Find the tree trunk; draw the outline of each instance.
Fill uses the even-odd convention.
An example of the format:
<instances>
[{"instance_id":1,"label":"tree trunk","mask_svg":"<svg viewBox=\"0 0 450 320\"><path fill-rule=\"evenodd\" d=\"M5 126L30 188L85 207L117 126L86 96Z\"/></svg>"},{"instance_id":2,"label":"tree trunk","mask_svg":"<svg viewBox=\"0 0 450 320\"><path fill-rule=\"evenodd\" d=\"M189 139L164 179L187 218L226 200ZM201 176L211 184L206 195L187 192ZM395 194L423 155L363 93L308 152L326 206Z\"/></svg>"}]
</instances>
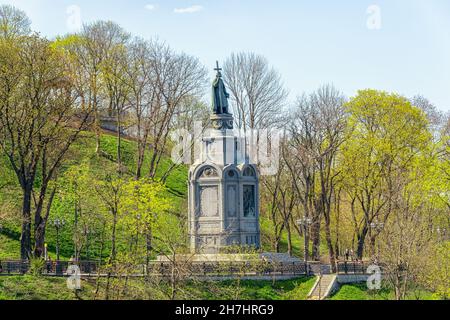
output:
<instances>
[{"instance_id":1,"label":"tree trunk","mask_svg":"<svg viewBox=\"0 0 450 320\"><path fill-rule=\"evenodd\" d=\"M101 144L101 122L99 113L96 106L94 114L95 119L94 120L94 129L96 136L96 146L95 151L98 156L100 154Z\"/></svg>"},{"instance_id":2,"label":"tree trunk","mask_svg":"<svg viewBox=\"0 0 450 320\"><path fill-rule=\"evenodd\" d=\"M74 231L73 235L74 247L74 251L75 259L76 261L80 261L81 252L81 248L79 248L78 233L78 218L79 208L78 201L76 201L74 208Z\"/></svg>"},{"instance_id":3,"label":"tree trunk","mask_svg":"<svg viewBox=\"0 0 450 320\"><path fill-rule=\"evenodd\" d=\"M335 202L336 218L336 226L335 230L336 234L335 245L335 254L338 258L341 256L340 235L340 201L341 203L340 190L339 192L338 190L337 195L335 198L336 204Z\"/></svg>"},{"instance_id":4,"label":"tree trunk","mask_svg":"<svg viewBox=\"0 0 450 320\"><path fill-rule=\"evenodd\" d=\"M97 273L96 289L95 292L94 299L97 299L100 287L100 276L102 264L102 260L103 252L105 244L105 238L106 222L103 224L101 236L100 245L99 257Z\"/></svg>"},{"instance_id":5,"label":"tree trunk","mask_svg":"<svg viewBox=\"0 0 450 320\"><path fill-rule=\"evenodd\" d=\"M357 256L358 260L362 260L363 258L364 253L365 241L368 230L369 229L365 226L361 232L362 233L358 234L357 251Z\"/></svg>"},{"instance_id":6,"label":"tree trunk","mask_svg":"<svg viewBox=\"0 0 450 320\"><path fill-rule=\"evenodd\" d=\"M50 212L54 197L56 193L56 188L53 188L47 203L46 210L44 215L42 215L43 205L43 200L42 196L36 209L35 210L35 219L34 234L35 244L34 257L39 258L44 254L45 250L45 239L47 222ZM45 194L47 187L43 185L41 191Z\"/></svg>"},{"instance_id":7,"label":"tree trunk","mask_svg":"<svg viewBox=\"0 0 450 320\"><path fill-rule=\"evenodd\" d=\"M112 275L112 271L116 272L115 268L116 252L116 238L117 216L117 211L115 207L113 210L112 208L113 220L111 239L111 254L109 260L109 267L110 269L107 275L106 287L105 292L105 300L109 300L110 294L109 295L110 287L110 280Z\"/></svg>"},{"instance_id":8,"label":"tree trunk","mask_svg":"<svg viewBox=\"0 0 450 320\"><path fill-rule=\"evenodd\" d=\"M400 277L397 273L395 283L395 292L396 300L399 301L401 300L401 284Z\"/></svg>"},{"instance_id":9,"label":"tree trunk","mask_svg":"<svg viewBox=\"0 0 450 320\"><path fill-rule=\"evenodd\" d=\"M115 211L113 214L113 221L111 239L111 249L110 264L114 264L116 257L116 236L117 218L117 214Z\"/></svg>"},{"instance_id":10,"label":"tree trunk","mask_svg":"<svg viewBox=\"0 0 450 320\"><path fill-rule=\"evenodd\" d=\"M304 226L304 233L303 231L304 239L304 260L306 263L308 262L310 257L309 252L309 242L310 240L308 230Z\"/></svg>"},{"instance_id":11,"label":"tree trunk","mask_svg":"<svg viewBox=\"0 0 450 320\"><path fill-rule=\"evenodd\" d=\"M146 268L147 274L148 276L148 272L150 264L150 254L152 250L152 239L151 230L147 230L146 235Z\"/></svg>"},{"instance_id":12,"label":"tree trunk","mask_svg":"<svg viewBox=\"0 0 450 320\"><path fill-rule=\"evenodd\" d=\"M23 191L23 198L22 219L21 242L21 260L30 260L32 252L31 251L31 208L32 186L30 185L26 185Z\"/></svg>"},{"instance_id":13,"label":"tree trunk","mask_svg":"<svg viewBox=\"0 0 450 320\"><path fill-rule=\"evenodd\" d=\"M142 176L142 167L144 162L145 152L145 143L139 142L138 149L138 154L137 167L135 177L136 180L139 180Z\"/></svg>"},{"instance_id":14,"label":"tree trunk","mask_svg":"<svg viewBox=\"0 0 450 320\"><path fill-rule=\"evenodd\" d=\"M35 236L34 234L35 240L34 258L41 258L44 252L45 241L46 223L45 221L41 221L39 225L36 227L35 225Z\"/></svg>"},{"instance_id":15,"label":"tree trunk","mask_svg":"<svg viewBox=\"0 0 450 320\"><path fill-rule=\"evenodd\" d=\"M376 256L376 237L377 236L373 235L373 231L372 234L370 237L370 253L373 258L377 257Z\"/></svg>"},{"instance_id":16,"label":"tree trunk","mask_svg":"<svg viewBox=\"0 0 450 320\"><path fill-rule=\"evenodd\" d=\"M156 173L155 164L156 166L157 153L159 152L157 147L155 146L154 145L152 152L153 150L152 155L149 167L149 177L150 179L154 179Z\"/></svg>"},{"instance_id":17,"label":"tree trunk","mask_svg":"<svg viewBox=\"0 0 450 320\"><path fill-rule=\"evenodd\" d=\"M311 228L312 250L312 258L315 262L320 260L320 223L316 220Z\"/></svg>"},{"instance_id":18,"label":"tree trunk","mask_svg":"<svg viewBox=\"0 0 450 320\"><path fill-rule=\"evenodd\" d=\"M274 243L274 249L275 253L279 253L280 251L280 240L277 238Z\"/></svg>"},{"instance_id":19,"label":"tree trunk","mask_svg":"<svg viewBox=\"0 0 450 320\"><path fill-rule=\"evenodd\" d=\"M176 259L176 255L174 252L173 257L172 267L171 274L171 299L173 302L176 298L177 291L176 280L176 273L175 275L176 267L176 263L177 263Z\"/></svg>"},{"instance_id":20,"label":"tree trunk","mask_svg":"<svg viewBox=\"0 0 450 320\"><path fill-rule=\"evenodd\" d=\"M120 173L122 169L121 170L122 165L121 148L122 141L121 126L121 122L120 113L118 109L117 114L117 160L118 172Z\"/></svg>"},{"instance_id":21,"label":"tree trunk","mask_svg":"<svg viewBox=\"0 0 450 320\"><path fill-rule=\"evenodd\" d=\"M43 218L41 214L41 208L39 204L35 209L34 228L34 256L35 258L39 258L44 254L45 233L46 222Z\"/></svg>"},{"instance_id":22,"label":"tree trunk","mask_svg":"<svg viewBox=\"0 0 450 320\"><path fill-rule=\"evenodd\" d=\"M335 256L338 258L342 256L341 252L341 248L339 243L340 239L339 240L339 235L336 236L335 245Z\"/></svg>"},{"instance_id":23,"label":"tree trunk","mask_svg":"<svg viewBox=\"0 0 450 320\"><path fill-rule=\"evenodd\" d=\"M293 255L292 244L292 238L290 226L288 223L287 228L287 235L288 253L291 257Z\"/></svg>"},{"instance_id":24,"label":"tree trunk","mask_svg":"<svg viewBox=\"0 0 450 320\"><path fill-rule=\"evenodd\" d=\"M333 273L337 272L336 271L336 259L334 250L331 236L330 223L330 218L328 213L326 216L325 214L325 228L326 240L328 248L329 253L330 265L331 263Z\"/></svg>"}]
</instances>

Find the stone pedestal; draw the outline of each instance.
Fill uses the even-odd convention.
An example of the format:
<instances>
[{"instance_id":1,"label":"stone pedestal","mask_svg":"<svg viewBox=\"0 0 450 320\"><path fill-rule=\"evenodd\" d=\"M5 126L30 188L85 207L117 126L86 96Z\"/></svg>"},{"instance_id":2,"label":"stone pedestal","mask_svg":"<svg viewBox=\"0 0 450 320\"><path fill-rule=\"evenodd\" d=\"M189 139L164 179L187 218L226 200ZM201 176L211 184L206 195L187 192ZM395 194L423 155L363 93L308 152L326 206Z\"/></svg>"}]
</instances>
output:
<instances>
[{"instance_id":1,"label":"stone pedestal","mask_svg":"<svg viewBox=\"0 0 450 320\"><path fill-rule=\"evenodd\" d=\"M233 132L233 116L226 114L215 114L211 118L213 128L210 134L202 138L202 151L200 157L189 170L189 226L191 250L193 253L214 254L221 252L224 247L237 245L260 248L259 206L259 178L256 166L249 163L248 156L245 151L245 139Z\"/></svg>"}]
</instances>

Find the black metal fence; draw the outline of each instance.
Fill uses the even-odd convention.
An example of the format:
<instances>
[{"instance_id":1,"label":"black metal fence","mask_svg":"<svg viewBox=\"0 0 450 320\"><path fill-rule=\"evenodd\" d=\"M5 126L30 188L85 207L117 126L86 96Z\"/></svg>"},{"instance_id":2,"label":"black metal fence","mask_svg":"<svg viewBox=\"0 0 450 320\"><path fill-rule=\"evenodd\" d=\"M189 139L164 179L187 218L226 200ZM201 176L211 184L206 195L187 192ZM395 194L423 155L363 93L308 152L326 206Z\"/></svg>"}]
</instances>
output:
<instances>
[{"instance_id":1,"label":"black metal fence","mask_svg":"<svg viewBox=\"0 0 450 320\"><path fill-rule=\"evenodd\" d=\"M62 276L67 275L67 272L70 265L75 265L79 267L81 274L93 274L97 272L98 268L98 263L89 261L78 262L58 261L53 262L45 261L41 271L45 275L53 275ZM0 261L0 275L23 275L29 273L31 270L31 265L29 261Z\"/></svg>"},{"instance_id":2,"label":"black metal fence","mask_svg":"<svg viewBox=\"0 0 450 320\"><path fill-rule=\"evenodd\" d=\"M4 262L0 261L0 274L25 274L28 272L29 268L29 262L23 261L6 261Z\"/></svg>"},{"instance_id":3,"label":"black metal fence","mask_svg":"<svg viewBox=\"0 0 450 320\"><path fill-rule=\"evenodd\" d=\"M300 276L308 274L308 266L304 263L285 263L263 262L178 262L174 263L168 262L151 262L148 266L142 265L130 269L123 268L130 274L135 276L152 275L169 276L175 268L177 273L182 272L194 276L281 276ZM43 275L62 276L67 275L68 268L72 265L78 266L81 274L89 276L103 275L109 272L107 267L100 268L98 262L84 261L78 262L57 261L53 262L46 262L41 270ZM29 273L31 269L29 261L0 261L0 275L21 275Z\"/></svg>"},{"instance_id":4,"label":"black metal fence","mask_svg":"<svg viewBox=\"0 0 450 320\"><path fill-rule=\"evenodd\" d=\"M349 274L364 275L368 274L368 270L369 266L373 265L373 263L365 262L349 262L345 261L343 262L337 262L337 273L340 274Z\"/></svg>"},{"instance_id":5,"label":"black metal fence","mask_svg":"<svg viewBox=\"0 0 450 320\"><path fill-rule=\"evenodd\" d=\"M307 265L304 263L295 263L255 262L181 262L174 263L166 262L151 262L148 266L142 265L133 268L132 270L124 268L130 273L137 276L144 275L157 275L168 276L175 269L194 276L233 276L237 275L266 276L297 276L308 275L312 273L319 273L318 268L321 268L321 273L325 273L324 268L331 269L330 265L317 264ZM81 274L87 276L107 273L108 269L104 267L100 268L99 263L92 261L68 262L70 261L56 261L52 262L46 261L41 271L43 275L63 276L67 275L68 268L72 265L78 266ZM29 273L31 270L30 262L26 261L0 261L0 275L23 275ZM341 261L336 264L338 274L348 274L363 275L368 274L368 267L373 264L366 262L351 262Z\"/></svg>"},{"instance_id":6,"label":"black metal fence","mask_svg":"<svg viewBox=\"0 0 450 320\"><path fill-rule=\"evenodd\" d=\"M61 261L55 262L45 262L44 274L53 275L57 275L59 276L67 274L69 266L74 265L78 266L81 274L86 274L88 275L97 273L98 269L98 262L86 261L75 262Z\"/></svg>"}]
</instances>

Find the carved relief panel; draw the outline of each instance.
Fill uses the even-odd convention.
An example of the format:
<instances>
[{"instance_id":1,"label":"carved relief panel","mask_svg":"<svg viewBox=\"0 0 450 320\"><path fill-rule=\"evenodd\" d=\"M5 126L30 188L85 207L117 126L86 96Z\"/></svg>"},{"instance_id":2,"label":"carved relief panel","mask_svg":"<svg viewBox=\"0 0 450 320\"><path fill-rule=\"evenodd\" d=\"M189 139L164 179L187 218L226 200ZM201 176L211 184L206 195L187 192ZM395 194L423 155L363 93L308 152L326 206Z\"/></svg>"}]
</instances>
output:
<instances>
[{"instance_id":1,"label":"carved relief panel","mask_svg":"<svg viewBox=\"0 0 450 320\"><path fill-rule=\"evenodd\" d=\"M227 216L230 217L236 217L237 215L238 208L237 197L237 185L228 185L227 188L226 205L227 203Z\"/></svg>"},{"instance_id":2,"label":"carved relief panel","mask_svg":"<svg viewBox=\"0 0 450 320\"><path fill-rule=\"evenodd\" d=\"M244 217L255 217L256 215L256 207L255 190L255 186L253 185L244 185L243 188L243 199L244 213Z\"/></svg>"},{"instance_id":3,"label":"carved relief panel","mask_svg":"<svg viewBox=\"0 0 450 320\"><path fill-rule=\"evenodd\" d=\"M219 216L219 211L218 190L218 186L203 186L199 188L199 198L200 204L199 206L200 210L199 215L202 217L215 217Z\"/></svg>"}]
</instances>

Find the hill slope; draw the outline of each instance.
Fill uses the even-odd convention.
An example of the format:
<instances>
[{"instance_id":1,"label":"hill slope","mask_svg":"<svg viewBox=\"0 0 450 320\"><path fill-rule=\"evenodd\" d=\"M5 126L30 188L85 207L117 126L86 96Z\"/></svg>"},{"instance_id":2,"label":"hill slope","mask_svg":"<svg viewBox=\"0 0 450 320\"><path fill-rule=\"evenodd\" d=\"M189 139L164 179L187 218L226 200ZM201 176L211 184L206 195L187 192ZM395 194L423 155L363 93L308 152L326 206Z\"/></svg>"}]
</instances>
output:
<instances>
[{"instance_id":1,"label":"hill slope","mask_svg":"<svg viewBox=\"0 0 450 320\"><path fill-rule=\"evenodd\" d=\"M93 176L103 176L117 172L116 156L117 144L116 137L106 134L101 137L101 157L95 153L95 136L89 132L83 132L79 140L73 145L61 171L59 180L63 182L59 188L58 193L53 205L50 219L61 214L66 215L73 215L73 201L65 195L70 194L69 186L64 183L64 174L77 168L82 164L88 164L90 170L89 174ZM20 255L20 229L21 191L14 173L6 157L0 154L0 259L18 259ZM166 184L171 201L177 209L183 210L187 189L186 181L187 177L187 168L183 166L177 166L171 172L167 179ZM123 140L121 150L125 176L132 178L136 168L137 145L134 141ZM61 231L60 246L61 259L69 259L73 252L73 240L70 228L66 227ZM55 254L56 234L54 226L48 225L46 235L49 251L53 259ZM157 172L157 178L162 176L173 163L168 157L163 157ZM143 176L148 174L150 153L147 152L143 169Z\"/></svg>"}]
</instances>

